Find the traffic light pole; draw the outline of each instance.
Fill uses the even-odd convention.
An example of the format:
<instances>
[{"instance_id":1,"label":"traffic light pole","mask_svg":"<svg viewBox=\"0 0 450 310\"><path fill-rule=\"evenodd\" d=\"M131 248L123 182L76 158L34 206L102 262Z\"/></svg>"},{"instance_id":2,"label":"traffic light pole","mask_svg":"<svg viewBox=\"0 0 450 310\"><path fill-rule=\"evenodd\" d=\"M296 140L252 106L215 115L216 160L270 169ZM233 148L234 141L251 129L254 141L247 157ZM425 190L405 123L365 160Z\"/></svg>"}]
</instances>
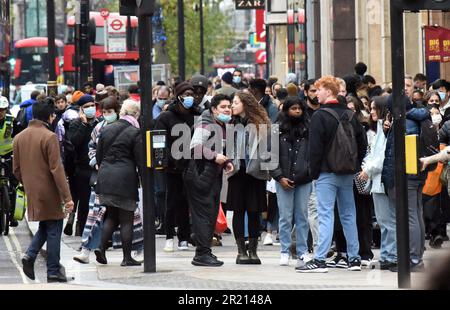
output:
<instances>
[{"instance_id":1,"label":"traffic light pole","mask_svg":"<svg viewBox=\"0 0 450 310\"><path fill-rule=\"evenodd\" d=\"M178 57L179 76L184 82L185 78L185 37L184 16L184 7L183 0L178 0L178 52L179 50Z\"/></svg>"},{"instance_id":2,"label":"traffic light pole","mask_svg":"<svg viewBox=\"0 0 450 310\"><path fill-rule=\"evenodd\" d=\"M205 70L204 53L204 29L203 10L203 0L200 0L200 44L200 50L201 64L201 68L200 72L203 76L205 74Z\"/></svg>"},{"instance_id":3,"label":"traffic light pole","mask_svg":"<svg viewBox=\"0 0 450 310\"><path fill-rule=\"evenodd\" d=\"M410 265L409 232L409 221L407 185L405 155L405 142L406 120L405 121L406 108L403 100L404 80L404 51L403 10L399 10L395 5L391 5L391 9L392 69L393 93L393 113L394 119L393 128L394 132L395 158L395 185L396 219L397 252L398 274L398 288L410 288L411 284Z\"/></svg>"},{"instance_id":4,"label":"traffic light pole","mask_svg":"<svg viewBox=\"0 0 450 310\"><path fill-rule=\"evenodd\" d=\"M57 94L57 86L55 64L56 55L55 34L55 9L54 0L47 0L47 25L48 47L48 66L49 78L47 84L47 92L48 96L53 96L54 98Z\"/></svg>"},{"instance_id":5,"label":"traffic light pole","mask_svg":"<svg viewBox=\"0 0 450 310\"><path fill-rule=\"evenodd\" d=\"M151 90L152 90L152 72L151 65L152 33L151 16L138 16L139 30L138 28L139 50L140 80L141 108L141 113L143 122L141 130L141 134L143 142L143 159L147 156L152 156L146 152L151 147L147 144L151 142L147 138L147 133L150 129L150 124L152 120L152 114L153 106ZM156 272L155 226L154 186L153 177L153 169L150 168L143 164L141 174L143 186L143 210L144 250L144 272Z\"/></svg>"},{"instance_id":6,"label":"traffic light pole","mask_svg":"<svg viewBox=\"0 0 450 310\"><path fill-rule=\"evenodd\" d=\"M81 0L80 3L80 61L79 65L80 69L80 77L79 81L80 87L84 87L82 85L89 81L90 69L90 48L88 32L89 14L89 0Z\"/></svg>"}]
</instances>

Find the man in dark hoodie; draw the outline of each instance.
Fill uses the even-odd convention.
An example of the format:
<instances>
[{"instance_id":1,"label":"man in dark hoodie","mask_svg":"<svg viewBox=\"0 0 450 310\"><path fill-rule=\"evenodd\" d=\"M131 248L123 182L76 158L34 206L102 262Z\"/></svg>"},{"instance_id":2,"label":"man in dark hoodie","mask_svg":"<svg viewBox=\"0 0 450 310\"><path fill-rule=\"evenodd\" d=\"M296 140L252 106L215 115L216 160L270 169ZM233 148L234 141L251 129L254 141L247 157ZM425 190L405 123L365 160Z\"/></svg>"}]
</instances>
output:
<instances>
[{"instance_id":1,"label":"man in dark hoodie","mask_svg":"<svg viewBox=\"0 0 450 310\"><path fill-rule=\"evenodd\" d=\"M167 170L167 190L166 213L165 219L166 221L166 243L164 249L165 252L174 252L174 244L175 226L178 226L177 234L178 240L178 250L188 250L188 241L190 236L189 217L189 207L183 182L182 174L185 169L186 160L181 159L175 159L171 151L172 145L179 137L171 134L172 130L175 126L185 124L191 129L194 123L194 116L199 115L197 109L194 108L194 89L191 83L187 82L182 82L176 86L174 102L168 107L167 111L162 112L157 119L154 128L156 130L166 130L167 149L169 150L169 160ZM180 154L184 151L180 149Z\"/></svg>"},{"instance_id":2,"label":"man in dark hoodie","mask_svg":"<svg viewBox=\"0 0 450 310\"><path fill-rule=\"evenodd\" d=\"M253 94L256 99L265 109L272 123L276 122L278 114L278 110L275 104L271 100L269 95L265 94L265 90L267 85L266 81L262 79L252 79L249 84L249 91Z\"/></svg>"},{"instance_id":3,"label":"man in dark hoodie","mask_svg":"<svg viewBox=\"0 0 450 310\"><path fill-rule=\"evenodd\" d=\"M361 262L358 254L359 246L356 222L356 211L353 190L353 176L360 167L367 148L367 140L365 130L346 106L344 98L338 95L339 91L339 82L334 76L324 76L315 83L319 101L323 106L315 112L311 120L309 131L309 152L311 177L316 180L317 206L319 221L319 241L315 254L315 258L302 267L295 269L299 272L328 272L325 260L331 245L334 222L334 206L337 198L339 214L346 238L347 244L348 261L348 270L361 271ZM333 142L339 125L344 119L348 120L353 130L354 135L351 142L356 148L357 156L352 171L344 174L334 170L330 164L330 158L329 154L332 149ZM339 154L330 154L336 156Z\"/></svg>"}]
</instances>

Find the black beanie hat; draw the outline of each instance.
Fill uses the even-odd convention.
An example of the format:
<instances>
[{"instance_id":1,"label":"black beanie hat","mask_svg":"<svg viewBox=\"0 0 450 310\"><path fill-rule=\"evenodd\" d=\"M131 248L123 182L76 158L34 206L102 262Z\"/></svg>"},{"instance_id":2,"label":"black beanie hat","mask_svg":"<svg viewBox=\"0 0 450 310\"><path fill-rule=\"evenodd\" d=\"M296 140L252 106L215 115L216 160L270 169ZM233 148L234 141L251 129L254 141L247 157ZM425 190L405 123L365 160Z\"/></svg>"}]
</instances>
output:
<instances>
[{"instance_id":1,"label":"black beanie hat","mask_svg":"<svg viewBox=\"0 0 450 310\"><path fill-rule=\"evenodd\" d=\"M228 84L232 84L233 82L233 75L229 72L227 72L223 74L221 79L226 83Z\"/></svg>"},{"instance_id":2,"label":"black beanie hat","mask_svg":"<svg viewBox=\"0 0 450 310\"><path fill-rule=\"evenodd\" d=\"M184 81L176 86L175 91L174 89L175 93L176 97L177 97L183 94L186 90L190 90L194 91L192 84L186 81Z\"/></svg>"}]
</instances>

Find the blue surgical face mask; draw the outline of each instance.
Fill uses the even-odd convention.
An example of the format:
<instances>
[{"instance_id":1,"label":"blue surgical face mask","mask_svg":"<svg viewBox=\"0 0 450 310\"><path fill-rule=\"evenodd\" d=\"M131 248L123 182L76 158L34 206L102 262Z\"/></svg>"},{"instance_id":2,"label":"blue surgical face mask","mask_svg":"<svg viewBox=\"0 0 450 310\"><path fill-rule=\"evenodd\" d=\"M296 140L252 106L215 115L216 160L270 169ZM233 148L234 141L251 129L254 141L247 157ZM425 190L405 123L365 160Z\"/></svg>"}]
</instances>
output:
<instances>
[{"instance_id":1,"label":"blue surgical face mask","mask_svg":"<svg viewBox=\"0 0 450 310\"><path fill-rule=\"evenodd\" d=\"M156 103L158 107L162 109L166 103L167 100L163 99L158 99Z\"/></svg>"},{"instance_id":2,"label":"blue surgical face mask","mask_svg":"<svg viewBox=\"0 0 450 310\"><path fill-rule=\"evenodd\" d=\"M241 81L241 77L239 76L233 76L233 82L237 84L239 84Z\"/></svg>"},{"instance_id":3,"label":"blue surgical face mask","mask_svg":"<svg viewBox=\"0 0 450 310\"><path fill-rule=\"evenodd\" d=\"M446 93L444 92L439 91L438 93L442 101L444 101L446 97Z\"/></svg>"},{"instance_id":4,"label":"blue surgical face mask","mask_svg":"<svg viewBox=\"0 0 450 310\"><path fill-rule=\"evenodd\" d=\"M188 96L183 99L180 98L180 100L184 108L189 109L193 106L194 102L194 97L190 96Z\"/></svg>"},{"instance_id":5,"label":"blue surgical face mask","mask_svg":"<svg viewBox=\"0 0 450 310\"><path fill-rule=\"evenodd\" d=\"M218 113L220 114L215 118L219 121L223 123L228 123L230 122L232 117L230 116L232 115L226 115L222 113Z\"/></svg>"},{"instance_id":6,"label":"blue surgical face mask","mask_svg":"<svg viewBox=\"0 0 450 310\"><path fill-rule=\"evenodd\" d=\"M111 123L117 120L117 115L114 111L114 113L108 115L104 115L104 118L107 123Z\"/></svg>"},{"instance_id":7,"label":"blue surgical face mask","mask_svg":"<svg viewBox=\"0 0 450 310\"><path fill-rule=\"evenodd\" d=\"M96 108L94 107L91 107L83 109L83 111L85 114L87 118L94 118L96 113Z\"/></svg>"}]
</instances>

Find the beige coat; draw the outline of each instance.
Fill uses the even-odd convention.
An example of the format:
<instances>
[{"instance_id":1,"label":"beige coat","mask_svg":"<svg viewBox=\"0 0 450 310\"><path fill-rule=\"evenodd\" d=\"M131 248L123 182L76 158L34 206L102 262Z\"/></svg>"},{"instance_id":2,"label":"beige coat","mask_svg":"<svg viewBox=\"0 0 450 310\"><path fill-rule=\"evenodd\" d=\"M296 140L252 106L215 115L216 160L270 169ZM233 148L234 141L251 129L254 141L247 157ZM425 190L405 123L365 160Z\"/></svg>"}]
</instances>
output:
<instances>
[{"instance_id":1,"label":"beige coat","mask_svg":"<svg viewBox=\"0 0 450 310\"><path fill-rule=\"evenodd\" d=\"M24 186L28 204L28 220L33 221L59 220L64 218L63 208L62 204L72 200L61 159L59 144L56 134L49 130L44 122L37 120L31 120L28 127L14 138L13 149L13 172L16 177Z\"/></svg>"}]
</instances>

